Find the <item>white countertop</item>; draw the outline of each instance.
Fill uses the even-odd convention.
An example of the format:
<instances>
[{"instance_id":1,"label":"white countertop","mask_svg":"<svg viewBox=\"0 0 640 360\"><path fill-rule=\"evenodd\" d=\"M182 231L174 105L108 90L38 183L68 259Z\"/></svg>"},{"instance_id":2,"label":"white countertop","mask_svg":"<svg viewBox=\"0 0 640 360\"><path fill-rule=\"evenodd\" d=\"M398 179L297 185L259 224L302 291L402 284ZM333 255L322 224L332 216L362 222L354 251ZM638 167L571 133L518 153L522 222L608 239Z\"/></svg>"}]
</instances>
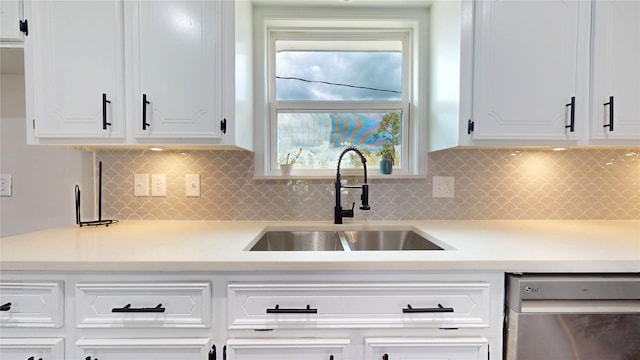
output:
<instances>
[{"instance_id":1,"label":"white countertop","mask_svg":"<svg viewBox=\"0 0 640 360\"><path fill-rule=\"evenodd\" d=\"M24 234L0 239L0 270L69 271L350 271L425 271L489 270L515 272L640 272L640 221L511 221L419 221L357 222L340 225L324 222L208 222L182 221L124 221L108 227L64 227ZM314 229L411 228L444 247L447 251L376 251L258 252L245 251L266 228L273 229L293 228Z\"/></svg>"}]
</instances>

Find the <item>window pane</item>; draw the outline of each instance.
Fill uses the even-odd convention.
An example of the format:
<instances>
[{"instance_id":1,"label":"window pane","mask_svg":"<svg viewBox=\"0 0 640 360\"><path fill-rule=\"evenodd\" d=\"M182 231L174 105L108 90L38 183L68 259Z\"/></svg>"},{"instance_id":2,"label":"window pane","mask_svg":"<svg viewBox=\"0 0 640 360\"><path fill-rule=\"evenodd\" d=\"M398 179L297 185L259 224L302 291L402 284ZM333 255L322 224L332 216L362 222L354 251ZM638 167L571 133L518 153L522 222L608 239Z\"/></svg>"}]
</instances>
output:
<instances>
[{"instance_id":1,"label":"window pane","mask_svg":"<svg viewBox=\"0 0 640 360\"><path fill-rule=\"evenodd\" d=\"M335 169L339 153L346 145L357 145L367 159L367 167L377 166L383 155L387 154L393 156L396 168L400 166L402 158L401 148L402 120L402 112L379 112L303 113L281 112L277 114L277 158L279 163L291 162L295 158L295 167L301 169ZM361 167L359 158L347 156L343 160L341 168Z\"/></svg>"},{"instance_id":2,"label":"window pane","mask_svg":"<svg viewBox=\"0 0 640 360\"><path fill-rule=\"evenodd\" d=\"M323 50L319 51L303 50L283 50L276 53L276 100L402 100L402 51L391 50L363 51L337 51Z\"/></svg>"}]
</instances>

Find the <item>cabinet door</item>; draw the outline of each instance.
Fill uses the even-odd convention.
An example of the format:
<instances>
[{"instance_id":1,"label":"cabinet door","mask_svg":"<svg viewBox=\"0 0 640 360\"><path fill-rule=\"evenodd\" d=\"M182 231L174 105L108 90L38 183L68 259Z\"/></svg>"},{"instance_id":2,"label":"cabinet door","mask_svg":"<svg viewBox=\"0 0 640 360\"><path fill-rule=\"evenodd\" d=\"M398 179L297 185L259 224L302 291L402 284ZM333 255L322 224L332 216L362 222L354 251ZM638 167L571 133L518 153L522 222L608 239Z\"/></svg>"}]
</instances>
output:
<instances>
[{"instance_id":1,"label":"cabinet door","mask_svg":"<svg viewBox=\"0 0 640 360\"><path fill-rule=\"evenodd\" d=\"M585 116L588 105L587 92L585 86L588 66L589 2L556 0L542 1L522 0L488 0L475 2L474 67L473 94L473 117L475 128L472 134L473 140L511 140L528 141L532 144L547 140L577 140L582 130L577 122ZM571 97L575 97L573 132L571 126Z\"/></svg>"},{"instance_id":2,"label":"cabinet door","mask_svg":"<svg viewBox=\"0 0 640 360\"><path fill-rule=\"evenodd\" d=\"M124 105L123 11L122 2L118 0L102 1L30 1L29 35L25 40L25 67L27 94L27 125L34 128L34 135L39 138L117 138L123 136Z\"/></svg>"},{"instance_id":3,"label":"cabinet door","mask_svg":"<svg viewBox=\"0 0 640 360\"><path fill-rule=\"evenodd\" d=\"M229 339L227 343L227 359L232 360L298 360L302 359L309 360L344 360L348 359L347 351L349 344L349 339L315 339L308 338L306 339Z\"/></svg>"},{"instance_id":4,"label":"cabinet door","mask_svg":"<svg viewBox=\"0 0 640 360\"><path fill-rule=\"evenodd\" d=\"M592 119L592 129L591 134L593 139L640 139L640 2L625 0L594 1L593 64L593 99L591 111ZM611 96L615 102L610 104ZM609 126L613 119L613 127Z\"/></svg>"},{"instance_id":5,"label":"cabinet door","mask_svg":"<svg viewBox=\"0 0 640 360\"><path fill-rule=\"evenodd\" d=\"M164 338L162 339L81 339L77 341L77 359L106 360L199 360L205 359L210 351L208 339L179 338L181 339Z\"/></svg>"},{"instance_id":6,"label":"cabinet door","mask_svg":"<svg viewBox=\"0 0 640 360\"><path fill-rule=\"evenodd\" d=\"M480 337L470 337L460 338L452 337L450 338L369 338L365 339L366 346L365 353L365 359L370 360L396 360L405 359L438 360L444 359L451 360L480 360L489 358L488 345L487 339Z\"/></svg>"},{"instance_id":7,"label":"cabinet door","mask_svg":"<svg viewBox=\"0 0 640 360\"><path fill-rule=\"evenodd\" d=\"M20 30L19 25L19 21L23 20L23 4L22 0L2 0L0 3L0 41L5 42L22 42L24 39L24 35Z\"/></svg>"},{"instance_id":8,"label":"cabinet door","mask_svg":"<svg viewBox=\"0 0 640 360\"><path fill-rule=\"evenodd\" d=\"M57 338L36 338L32 339L20 338L0 338L0 359L5 360L25 360L29 359L40 360L51 360L64 359L64 343L63 339Z\"/></svg>"},{"instance_id":9,"label":"cabinet door","mask_svg":"<svg viewBox=\"0 0 640 360\"><path fill-rule=\"evenodd\" d=\"M220 72L220 1L139 1L137 14L138 36L133 36L134 91L131 100L137 110L133 120L139 141L144 142L144 138L219 138L221 115Z\"/></svg>"}]
</instances>

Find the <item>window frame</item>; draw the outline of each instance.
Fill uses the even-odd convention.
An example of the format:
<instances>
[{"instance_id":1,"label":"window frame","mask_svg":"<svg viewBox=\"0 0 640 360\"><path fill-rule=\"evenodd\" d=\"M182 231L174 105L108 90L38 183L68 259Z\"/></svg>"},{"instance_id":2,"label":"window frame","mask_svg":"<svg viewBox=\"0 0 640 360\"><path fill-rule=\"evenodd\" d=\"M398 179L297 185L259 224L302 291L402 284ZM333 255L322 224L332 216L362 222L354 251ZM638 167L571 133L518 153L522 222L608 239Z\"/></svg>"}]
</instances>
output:
<instances>
[{"instance_id":1,"label":"window frame","mask_svg":"<svg viewBox=\"0 0 640 360\"><path fill-rule=\"evenodd\" d=\"M427 13L426 9L370 9L366 11L349 9L259 7L254 10L254 49L256 65L256 113L255 117L256 133L255 178L280 178L277 155L277 111L333 112L346 111L358 112L377 111L401 111L404 117L402 127L402 145L403 163L401 167L395 168L392 175L378 175L377 168L368 167L370 177L424 177L426 169L426 98L427 94L426 77L427 63L426 44ZM276 100L275 83L275 46L277 40L324 40L330 36L340 36L340 40L403 40L403 94L401 100L320 101L316 100ZM335 169L303 169L293 175L297 178L335 178ZM345 174L361 175L361 170L345 170Z\"/></svg>"}]
</instances>

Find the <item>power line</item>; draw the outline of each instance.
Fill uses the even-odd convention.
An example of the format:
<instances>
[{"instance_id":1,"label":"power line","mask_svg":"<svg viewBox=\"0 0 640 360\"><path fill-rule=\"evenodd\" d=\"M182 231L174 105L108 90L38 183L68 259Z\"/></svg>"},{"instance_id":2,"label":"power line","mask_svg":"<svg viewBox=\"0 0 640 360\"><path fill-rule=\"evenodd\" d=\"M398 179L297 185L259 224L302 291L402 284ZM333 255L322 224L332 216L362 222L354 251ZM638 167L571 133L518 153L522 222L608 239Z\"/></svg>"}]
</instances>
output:
<instances>
[{"instance_id":1,"label":"power line","mask_svg":"<svg viewBox=\"0 0 640 360\"><path fill-rule=\"evenodd\" d=\"M337 83L322 81L305 79L296 77L286 77L276 76L276 79L290 80L294 80L306 82L311 83L320 83L329 85L340 86L362 89L371 90L375 91L388 92L400 94L402 93L401 91L382 89L369 87L359 86L348 84Z\"/></svg>"}]
</instances>

